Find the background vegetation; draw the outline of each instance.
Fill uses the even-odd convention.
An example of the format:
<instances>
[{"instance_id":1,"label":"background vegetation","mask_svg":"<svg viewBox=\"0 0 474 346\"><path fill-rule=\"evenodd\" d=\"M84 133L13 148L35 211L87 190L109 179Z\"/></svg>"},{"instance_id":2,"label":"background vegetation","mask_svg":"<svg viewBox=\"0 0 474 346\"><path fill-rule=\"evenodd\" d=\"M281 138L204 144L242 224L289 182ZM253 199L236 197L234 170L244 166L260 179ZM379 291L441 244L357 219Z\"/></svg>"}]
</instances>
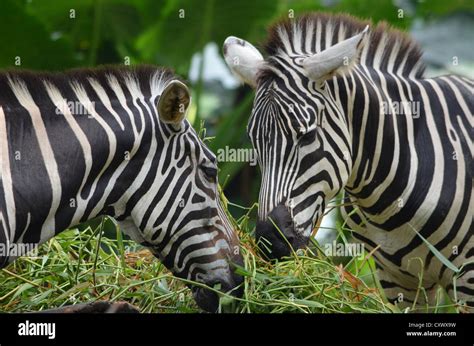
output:
<instances>
[{"instance_id":1,"label":"background vegetation","mask_svg":"<svg viewBox=\"0 0 474 346\"><path fill-rule=\"evenodd\" d=\"M131 64L148 63L171 67L180 75L188 80L193 92L193 104L189 119L197 129L205 127L208 144L215 153L226 146L233 148L250 148L245 129L253 98L252 90L244 86L231 85L225 71L219 70L221 45L227 36L234 35L257 44L265 39L267 26L276 19L309 11L345 12L375 21L384 20L404 30L428 26L444 19L466 14L472 23L473 1L356 0L239 0L235 1L201 0L79 0L69 1L47 0L1 0L0 5L0 68L22 68L40 70L63 70L68 68L96 66L103 64ZM148 254L122 238L110 220L103 224L99 221L65 233L43 246L38 256L21 259L0 273L0 310L9 311L38 310L95 299L128 300L145 311L197 311L188 291L180 280L172 278L157 261L152 261ZM292 261L271 266L256 255L249 235L253 229L259 181L258 170L242 162L220 162L219 179L230 202L229 210L240 226L247 266L241 272L247 276L245 297L231 311L392 311L397 309L385 302L376 289L370 259L328 259L321 255L301 254ZM108 229L108 238L101 237L103 229ZM343 232L340 221L335 227L336 231Z\"/></svg>"}]
</instances>

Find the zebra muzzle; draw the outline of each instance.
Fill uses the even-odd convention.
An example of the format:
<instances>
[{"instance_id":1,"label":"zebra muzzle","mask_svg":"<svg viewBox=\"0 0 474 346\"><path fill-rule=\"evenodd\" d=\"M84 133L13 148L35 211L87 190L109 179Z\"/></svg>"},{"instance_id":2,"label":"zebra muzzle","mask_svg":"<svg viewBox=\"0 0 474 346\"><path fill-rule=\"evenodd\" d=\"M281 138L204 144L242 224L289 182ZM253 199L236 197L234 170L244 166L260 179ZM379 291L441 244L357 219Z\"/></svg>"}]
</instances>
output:
<instances>
[{"instance_id":1,"label":"zebra muzzle","mask_svg":"<svg viewBox=\"0 0 474 346\"><path fill-rule=\"evenodd\" d=\"M267 220L258 222L256 228L256 240L260 250L265 257L271 260L278 259L289 256L294 251L304 246L306 242L300 234L296 231L292 216L288 208L284 205L280 204L269 213Z\"/></svg>"},{"instance_id":2,"label":"zebra muzzle","mask_svg":"<svg viewBox=\"0 0 474 346\"><path fill-rule=\"evenodd\" d=\"M209 289L205 287L199 287L195 286L191 288L193 293L193 296L198 306L205 311L210 312L217 312L219 307L220 300L220 296L215 290L223 292L239 298L243 295L243 277L234 273L232 273L229 278L222 278L205 284L214 290Z\"/></svg>"}]
</instances>

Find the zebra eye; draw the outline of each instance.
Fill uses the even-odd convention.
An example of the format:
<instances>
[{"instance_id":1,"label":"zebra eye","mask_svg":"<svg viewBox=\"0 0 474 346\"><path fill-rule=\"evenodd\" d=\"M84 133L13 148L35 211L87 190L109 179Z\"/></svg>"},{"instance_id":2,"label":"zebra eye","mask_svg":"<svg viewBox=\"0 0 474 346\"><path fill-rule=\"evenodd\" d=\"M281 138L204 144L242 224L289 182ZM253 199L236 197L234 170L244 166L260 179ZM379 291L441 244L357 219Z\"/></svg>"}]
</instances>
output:
<instances>
[{"instance_id":1,"label":"zebra eye","mask_svg":"<svg viewBox=\"0 0 474 346\"><path fill-rule=\"evenodd\" d=\"M305 146L310 144L313 143L316 137L316 129L312 129L314 130L309 131L302 135L299 141L300 146Z\"/></svg>"},{"instance_id":2,"label":"zebra eye","mask_svg":"<svg viewBox=\"0 0 474 346\"><path fill-rule=\"evenodd\" d=\"M207 178L211 180L215 180L217 176L217 169L213 167L209 167L201 165L202 166L200 166Z\"/></svg>"}]
</instances>

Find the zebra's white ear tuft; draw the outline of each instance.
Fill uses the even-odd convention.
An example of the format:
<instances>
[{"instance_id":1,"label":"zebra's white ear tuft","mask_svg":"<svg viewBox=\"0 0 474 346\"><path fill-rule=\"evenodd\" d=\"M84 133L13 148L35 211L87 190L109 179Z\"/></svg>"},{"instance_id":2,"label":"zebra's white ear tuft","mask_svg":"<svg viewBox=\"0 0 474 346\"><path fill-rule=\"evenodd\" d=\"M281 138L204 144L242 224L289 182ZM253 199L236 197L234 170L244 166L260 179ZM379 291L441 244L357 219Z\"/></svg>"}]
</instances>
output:
<instances>
[{"instance_id":1,"label":"zebra's white ear tuft","mask_svg":"<svg viewBox=\"0 0 474 346\"><path fill-rule=\"evenodd\" d=\"M336 44L319 53L313 55L304 59L302 62L303 67L310 78L317 81L321 81L329 78L348 69L356 62L361 51L364 45L364 39L368 32L369 27L368 24L363 31L352 37Z\"/></svg>"},{"instance_id":2,"label":"zebra's white ear tuft","mask_svg":"<svg viewBox=\"0 0 474 346\"><path fill-rule=\"evenodd\" d=\"M223 47L223 51L226 63L233 73L243 82L255 88L256 86L256 77L259 68L264 61L263 57L261 54L253 45L246 41L230 35L225 41Z\"/></svg>"},{"instance_id":3,"label":"zebra's white ear tuft","mask_svg":"<svg viewBox=\"0 0 474 346\"><path fill-rule=\"evenodd\" d=\"M165 123L178 124L185 118L191 99L188 87L183 83L177 80L171 80L165 87L159 98L157 106L160 119Z\"/></svg>"}]
</instances>

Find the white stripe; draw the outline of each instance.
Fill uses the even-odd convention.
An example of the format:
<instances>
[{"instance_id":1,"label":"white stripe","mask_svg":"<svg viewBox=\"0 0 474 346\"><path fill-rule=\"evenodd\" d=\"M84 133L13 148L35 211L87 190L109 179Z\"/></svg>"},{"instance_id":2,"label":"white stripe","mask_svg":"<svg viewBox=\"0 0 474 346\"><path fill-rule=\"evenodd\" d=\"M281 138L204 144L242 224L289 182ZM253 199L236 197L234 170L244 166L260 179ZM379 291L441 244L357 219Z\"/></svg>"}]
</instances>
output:
<instances>
[{"instance_id":1,"label":"white stripe","mask_svg":"<svg viewBox=\"0 0 474 346\"><path fill-rule=\"evenodd\" d=\"M85 166L85 171L81 185L79 191L82 190L89 176L92 166L92 152L90 144L87 137L79 125L74 117L71 113L67 103L67 100L63 98L62 94L54 85L47 81L43 81L43 83L49 96L51 100L55 105L58 111L59 111L63 114L57 116L63 116L73 132L80 144L82 150Z\"/></svg>"},{"instance_id":2,"label":"white stripe","mask_svg":"<svg viewBox=\"0 0 474 346\"><path fill-rule=\"evenodd\" d=\"M15 216L16 210L14 198L10 164L8 148L8 141L5 116L2 105L0 107L0 174L1 180L3 185L4 195L6 203L6 211L9 223L9 227L5 227L6 237L8 246L10 238L13 241L16 228L16 218ZM7 230L9 228L10 235L8 237Z\"/></svg>"},{"instance_id":3,"label":"white stripe","mask_svg":"<svg viewBox=\"0 0 474 346\"><path fill-rule=\"evenodd\" d=\"M77 200L77 207L73 218L72 223L77 223L83 216L89 200L94 194L99 180L110 164L115 155L117 144L117 140L113 131L100 115L96 111L87 94L83 86L76 82L72 82L71 86L77 98L92 117L89 121L97 121L104 130L106 134L109 143L108 156L106 161L98 175L95 178L90 189L89 194L86 198L82 198L82 188L78 193L76 198ZM91 218L96 216L93 211L90 216Z\"/></svg>"},{"instance_id":4,"label":"white stripe","mask_svg":"<svg viewBox=\"0 0 474 346\"><path fill-rule=\"evenodd\" d=\"M51 187L52 197L51 205L46 220L42 226L41 231L41 241L52 238L55 234L55 221L54 217L59 207L62 191L58 168L48 136L45 125L41 116L41 111L34 101L27 88L24 82L18 79L14 81L9 77L9 84L18 101L26 110L30 114L31 119L42 157L48 176Z\"/></svg>"},{"instance_id":5,"label":"white stripe","mask_svg":"<svg viewBox=\"0 0 474 346\"><path fill-rule=\"evenodd\" d=\"M97 81L92 78L88 78L89 83L95 91L97 94L101 102L105 107L112 115L115 119L119 125L122 131L125 129L124 125L120 117L115 111L112 106L109 98L104 88Z\"/></svg>"}]
</instances>

